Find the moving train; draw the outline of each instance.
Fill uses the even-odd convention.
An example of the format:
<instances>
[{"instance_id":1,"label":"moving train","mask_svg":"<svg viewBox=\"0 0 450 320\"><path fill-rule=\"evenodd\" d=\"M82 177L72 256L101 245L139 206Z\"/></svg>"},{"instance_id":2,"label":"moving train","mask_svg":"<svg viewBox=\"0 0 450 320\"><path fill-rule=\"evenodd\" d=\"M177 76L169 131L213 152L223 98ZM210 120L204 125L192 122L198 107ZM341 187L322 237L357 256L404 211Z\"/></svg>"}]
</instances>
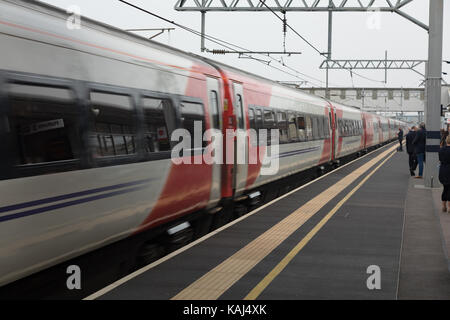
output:
<instances>
[{"instance_id":1,"label":"moving train","mask_svg":"<svg viewBox=\"0 0 450 320\"><path fill-rule=\"evenodd\" d=\"M163 235L174 244L201 236L221 223L226 223L237 208L249 208L269 192L273 183L305 172L337 165L342 158L360 153L395 139L399 127L406 128L403 123L320 98L223 64L169 47L107 25L82 17L80 28L68 28L69 15L63 10L33 1L3 0L0 6L0 286L93 250L129 237L144 234L142 246L143 256L154 256L158 237ZM171 151L177 143L169 139L176 128L182 128L193 134L196 121L202 123L202 130L213 129L221 130L276 129L279 133L278 170L276 174L261 175L262 164L223 163L173 164ZM239 142L232 142L232 150L243 152L247 160L252 150L263 147L244 139ZM203 144L182 157L202 157ZM229 150L224 147L224 158Z\"/></svg>"}]
</instances>

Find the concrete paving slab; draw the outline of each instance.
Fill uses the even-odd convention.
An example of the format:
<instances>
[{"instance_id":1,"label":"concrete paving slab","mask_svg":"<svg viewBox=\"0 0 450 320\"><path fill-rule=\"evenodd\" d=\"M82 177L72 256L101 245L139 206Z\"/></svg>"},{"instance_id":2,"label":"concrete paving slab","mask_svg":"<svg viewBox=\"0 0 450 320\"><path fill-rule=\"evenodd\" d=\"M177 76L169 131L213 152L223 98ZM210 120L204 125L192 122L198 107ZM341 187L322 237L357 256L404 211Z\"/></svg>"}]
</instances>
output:
<instances>
[{"instance_id":1,"label":"concrete paving slab","mask_svg":"<svg viewBox=\"0 0 450 320\"><path fill-rule=\"evenodd\" d=\"M417 188L416 186L424 183L411 177L408 184L408 193L405 205L405 220L401 261L398 295L398 299L428 299L433 300L450 299L450 273L448 269L448 263L443 247L443 240L438 213L440 209L440 204L433 198L433 190L428 188Z\"/></svg>"}]
</instances>

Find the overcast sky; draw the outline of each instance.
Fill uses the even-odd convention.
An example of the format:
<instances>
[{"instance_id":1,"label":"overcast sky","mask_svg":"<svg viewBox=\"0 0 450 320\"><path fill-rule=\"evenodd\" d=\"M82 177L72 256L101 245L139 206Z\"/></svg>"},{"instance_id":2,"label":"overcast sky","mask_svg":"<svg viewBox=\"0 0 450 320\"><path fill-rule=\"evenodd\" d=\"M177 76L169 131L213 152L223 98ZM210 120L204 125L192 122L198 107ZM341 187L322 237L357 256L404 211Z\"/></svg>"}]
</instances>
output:
<instances>
[{"instance_id":1,"label":"overcast sky","mask_svg":"<svg viewBox=\"0 0 450 320\"><path fill-rule=\"evenodd\" d=\"M333 13L333 38L332 47L333 59L383 59L387 49L389 59L428 59L428 33L423 29L395 13ZM206 16L206 33L250 50L259 51L283 51L282 23L270 12L208 12ZM239 59L236 54L221 56L205 53L203 55L274 80L293 81L309 80L308 86L325 86L325 71L318 68L324 58L291 31L287 30L286 51L301 51L302 54L289 57L283 56L284 64L306 75L298 74L273 61L271 65L297 75L296 77L249 59ZM48 3L65 9L72 5L79 6L83 15L123 29L140 28L168 28L174 26L128 6L116 0L42 0ZM322 52L327 52L327 13L288 12L287 16L288 22L293 28ZM127 0L132 3L180 24L200 31L200 12L178 12L173 8L177 0ZM330 86L349 87L384 87L384 71L364 70L355 70L359 74L377 81L370 81L355 75L351 76L348 70L331 70L330 75ZM200 54L200 37L176 27L174 31L159 36L153 40L190 52ZM408 70L393 70L388 73L387 87L418 87L422 80L420 75ZM428 25L428 0L415 0L401 10ZM450 0L444 0L444 38L443 59L450 60ZM207 40L206 45L207 49L225 49ZM443 64L443 71L450 73L450 64ZM151 36L155 32L139 32L144 36ZM377 0L376 4L385 5L385 0ZM450 76L444 76L445 81L450 82ZM268 57L254 56L269 61ZM423 73L423 69L418 70Z\"/></svg>"}]
</instances>

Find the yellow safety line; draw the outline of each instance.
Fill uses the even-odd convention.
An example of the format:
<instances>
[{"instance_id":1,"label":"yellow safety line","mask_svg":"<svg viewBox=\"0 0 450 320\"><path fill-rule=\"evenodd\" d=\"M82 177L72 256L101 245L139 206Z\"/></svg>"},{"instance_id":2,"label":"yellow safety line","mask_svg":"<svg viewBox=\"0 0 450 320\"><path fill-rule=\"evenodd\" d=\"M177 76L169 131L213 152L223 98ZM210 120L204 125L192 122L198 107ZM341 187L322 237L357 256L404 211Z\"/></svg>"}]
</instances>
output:
<instances>
[{"instance_id":1,"label":"yellow safety line","mask_svg":"<svg viewBox=\"0 0 450 320\"><path fill-rule=\"evenodd\" d=\"M366 172L373 166L397 147L393 146L357 169L312 199L268 230L210 271L194 282L172 298L172 300L212 300L218 298L235 283L240 279L269 254L324 206L358 178Z\"/></svg>"},{"instance_id":2,"label":"yellow safety line","mask_svg":"<svg viewBox=\"0 0 450 320\"><path fill-rule=\"evenodd\" d=\"M315 226L284 258L280 261L276 267L259 282L257 286L253 288L250 292L243 300L255 300L265 289L282 271L289 263L306 245L331 218L344 204L379 168L396 153L393 153L388 157L381 163L372 171L349 193Z\"/></svg>"},{"instance_id":3,"label":"yellow safety line","mask_svg":"<svg viewBox=\"0 0 450 320\"><path fill-rule=\"evenodd\" d=\"M221 227L192 242L152 263L143 267L128 275L116 281L83 299L84 300L93 300L98 298L124 284L134 278L148 271L197 245L236 224L246 219L264 209L289 196L294 193L298 192L306 187L323 179L330 175L338 172L344 168L351 165L357 161L359 161L376 151L371 151L363 156L347 163L334 170L327 173L297 188L292 190L285 194L255 209L249 213L237 219L236 219Z\"/></svg>"}]
</instances>

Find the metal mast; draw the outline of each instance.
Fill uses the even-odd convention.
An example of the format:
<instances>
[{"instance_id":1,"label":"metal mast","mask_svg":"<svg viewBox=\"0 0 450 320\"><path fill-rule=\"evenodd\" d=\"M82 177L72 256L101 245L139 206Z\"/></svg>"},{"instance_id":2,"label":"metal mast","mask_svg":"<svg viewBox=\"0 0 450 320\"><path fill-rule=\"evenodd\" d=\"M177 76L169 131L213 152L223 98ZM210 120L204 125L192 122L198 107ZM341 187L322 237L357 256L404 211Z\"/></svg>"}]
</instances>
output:
<instances>
[{"instance_id":1,"label":"metal mast","mask_svg":"<svg viewBox=\"0 0 450 320\"><path fill-rule=\"evenodd\" d=\"M426 165L424 171L425 187L431 187L439 185L438 178L438 154L440 137L441 97L442 65L443 35L443 15L444 5L443 0L430 0L429 19L429 38L428 59L426 79L426 94L425 117L427 132Z\"/></svg>"}]
</instances>

